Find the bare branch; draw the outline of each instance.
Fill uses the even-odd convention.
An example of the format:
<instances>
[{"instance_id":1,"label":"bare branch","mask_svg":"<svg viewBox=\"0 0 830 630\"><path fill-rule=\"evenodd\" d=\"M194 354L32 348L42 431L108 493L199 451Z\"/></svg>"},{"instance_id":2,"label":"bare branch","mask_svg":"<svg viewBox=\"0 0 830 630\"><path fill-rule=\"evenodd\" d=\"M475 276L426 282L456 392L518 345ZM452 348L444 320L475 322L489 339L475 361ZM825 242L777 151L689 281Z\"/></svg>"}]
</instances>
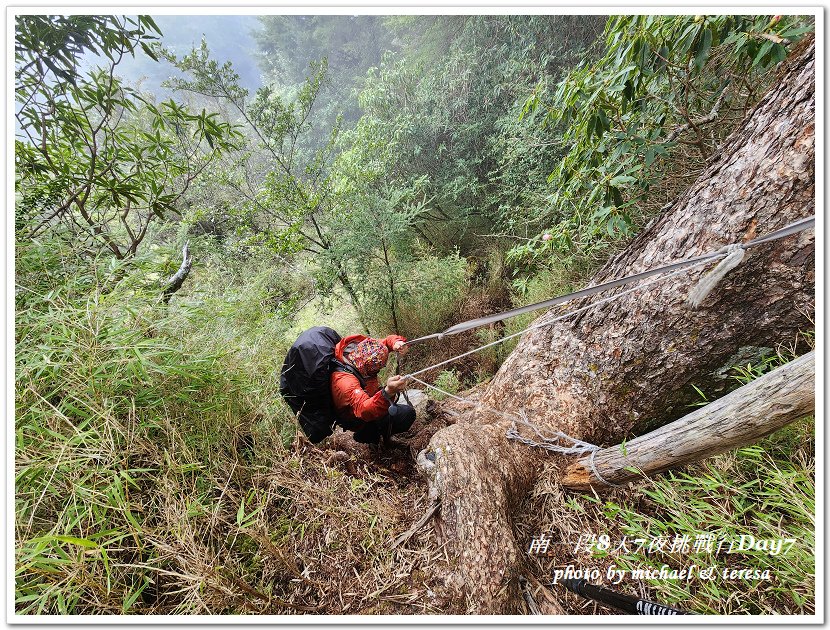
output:
<instances>
[{"instance_id":1,"label":"bare branch","mask_svg":"<svg viewBox=\"0 0 830 630\"><path fill-rule=\"evenodd\" d=\"M674 141L683 133L690 129L699 127L715 121L718 117L718 113L726 95L728 86L727 84L722 91L709 114L697 120L689 122L677 128L668 135L665 141L670 142Z\"/></svg>"},{"instance_id":2,"label":"bare branch","mask_svg":"<svg viewBox=\"0 0 830 630\"><path fill-rule=\"evenodd\" d=\"M168 284L163 293L163 302L167 304L174 293L180 289L188 275L192 266L192 258L189 254L189 243L185 243L182 251L183 259L182 263L178 271L168 280Z\"/></svg>"}]
</instances>

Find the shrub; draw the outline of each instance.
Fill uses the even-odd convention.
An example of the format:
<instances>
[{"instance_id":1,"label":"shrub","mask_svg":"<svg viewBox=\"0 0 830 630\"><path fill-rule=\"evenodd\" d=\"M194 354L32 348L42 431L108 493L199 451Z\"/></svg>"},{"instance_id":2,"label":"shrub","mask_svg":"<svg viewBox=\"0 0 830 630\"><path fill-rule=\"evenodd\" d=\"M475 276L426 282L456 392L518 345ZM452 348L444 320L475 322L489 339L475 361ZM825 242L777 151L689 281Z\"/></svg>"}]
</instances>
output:
<instances>
[{"instance_id":1,"label":"shrub","mask_svg":"<svg viewBox=\"0 0 830 630\"><path fill-rule=\"evenodd\" d=\"M581 288L580 277L584 275L578 268L571 267L564 263L558 264L547 264L532 277L521 277L513 282L513 302L516 307L532 304ZM517 333L528 327L541 315L547 311L542 310L524 314L505 321L504 335L509 335ZM517 337L504 343L504 356L508 355L519 341ZM568 308L567 304L562 308Z\"/></svg>"},{"instance_id":2,"label":"shrub","mask_svg":"<svg viewBox=\"0 0 830 630\"><path fill-rule=\"evenodd\" d=\"M414 338L442 330L447 327L466 294L468 274L467 261L457 253L442 257L425 251L412 261L398 263L395 281L395 308L399 325L399 333L410 338ZM375 333L394 330L391 307L392 302L388 276L379 269L369 276L366 283L367 295L364 307L366 318Z\"/></svg>"},{"instance_id":3,"label":"shrub","mask_svg":"<svg viewBox=\"0 0 830 630\"><path fill-rule=\"evenodd\" d=\"M457 394L461 387L460 379L456 371L452 370L444 370L436 378L434 383L435 387L439 388L450 394ZM445 394L432 389L432 395L435 400L442 400L446 398Z\"/></svg>"}]
</instances>

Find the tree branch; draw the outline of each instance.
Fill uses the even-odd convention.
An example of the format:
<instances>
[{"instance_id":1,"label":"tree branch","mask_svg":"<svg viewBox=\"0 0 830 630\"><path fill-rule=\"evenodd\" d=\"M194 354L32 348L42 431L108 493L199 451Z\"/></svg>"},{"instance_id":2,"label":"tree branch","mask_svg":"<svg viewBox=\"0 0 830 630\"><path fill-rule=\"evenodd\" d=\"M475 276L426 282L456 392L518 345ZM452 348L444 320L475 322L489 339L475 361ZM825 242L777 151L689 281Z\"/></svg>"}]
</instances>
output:
<instances>
[{"instance_id":1,"label":"tree branch","mask_svg":"<svg viewBox=\"0 0 830 630\"><path fill-rule=\"evenodd\" d=\"M618 445L596 451L592 457L585 457L568 467L563 483L565 487L583 490L593 487L599 489L606 487L606 482L617 485L712 456L725 451L753 443L794 421L813 413L815 408L815 376L814 351L772 371L684 417L625 444L625 449Z\"/></svg>"},{"instance_id":2,"label":"tree branch","mask_svg":"<svg viewBox=\"0 0 830 630\"><path fill-rule=\"evenodd\" d=\"M697 120L688 122L672 131L666 138L665 142L671 142L677 139L683 133L690 129L699 127L706 124L713 122L717 119L719 111L727 91L728 84L726 84L709 114Z\"/></svg>"},{"instance_id":3,"label":"tree branch","mask_svg":"<svg viewBox=\"0 0 830 630\"><path fill-rule=\"evenodd\" d=\"M182 251L183 259L182 263L179 269L168 281L168 286L164 289L163 296L164 303L168 304L172 295L180 289L188 275L192 266L192 258L189 254L189 243L185 243Z\"/></svg>"}]
</instances>

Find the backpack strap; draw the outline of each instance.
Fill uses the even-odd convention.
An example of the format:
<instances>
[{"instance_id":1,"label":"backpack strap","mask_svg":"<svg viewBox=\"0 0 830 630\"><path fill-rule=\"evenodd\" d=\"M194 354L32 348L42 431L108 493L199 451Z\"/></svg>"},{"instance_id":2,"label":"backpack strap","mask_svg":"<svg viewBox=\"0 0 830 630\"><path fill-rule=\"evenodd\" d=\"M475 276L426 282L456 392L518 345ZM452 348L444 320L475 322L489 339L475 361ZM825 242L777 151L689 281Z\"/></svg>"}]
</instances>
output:
<instances>
[{"instance_id":1,"label":"backpack strap","mask_svg":"<svg viewBox=\"0 0 830 630\"><path fill-rule=\"evenodd\" d=\"M360 373L354 366L341 362L336 359L332 359L332 372L343 372L350 373L358 379L359 383L362 388L366 388L366 381Z\"/></svg>"}]
</instances>

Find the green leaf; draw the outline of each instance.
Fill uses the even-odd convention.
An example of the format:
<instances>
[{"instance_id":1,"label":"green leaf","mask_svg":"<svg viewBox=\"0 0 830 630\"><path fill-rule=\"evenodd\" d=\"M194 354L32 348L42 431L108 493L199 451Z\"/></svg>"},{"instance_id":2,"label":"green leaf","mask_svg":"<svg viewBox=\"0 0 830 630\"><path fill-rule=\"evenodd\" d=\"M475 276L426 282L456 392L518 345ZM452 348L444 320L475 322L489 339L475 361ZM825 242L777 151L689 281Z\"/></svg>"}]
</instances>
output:
<instances>
[{"instance_id":1,"label":"green leaf","mask_svg":"<svg viewBox=\"0 0 830 630\"><path fill-rule=\"evenodd\" d=\"M676 51L682 54L688 53L696 37L696 32L699 26L695 23L691 23L686 28L676 42L675 47Z\"/></svg>"},{"instance_id":2,"label":"green leaf","mask_svg":"<svg viewBox=\"0 0 830 630\"><path fill-rule=\"evenodd\" d=\"M239 508L237 512L236 519L237 525L241 526L245 516L245 499L243 498L240 504Z\"/></svg>"},{"instance_id":3,"label":"green leaf","mask_svg":"<svg viewBox=\"0 0 830 630\"><path fill-rule=\"evenodd\" d=\"M786 30L781 33L781 36L785 38L790 39L798 38L799 36L809 32L814 32L815 28L813 25L807 25L807 26L789 29Z\"/></svg>"},{"instance_id":4,"label":"green leaf","mask_svg":"<svg viewBox=\"0 0 830 630\"><path fill-rule=\"evenodd\" d=\"M711 29L707 27L703 32L703 35L698 45L695 57L695 64L698 70L702 69L706 62L712 45L712 39L713 35Z\"/></svg>"},{"instance_id":5,"label":"green leaf","mask_svg":"<svg viewBox=\"0 0 830 630\"><path fill-rule=\"evenodd\" d=\"M611 194L614 205L618 208L624 206L624 201L621 193L617 187L611 185L610 190Z\"/></svg>"},{"instance_id":6,"label":"green leaf","mask_svg":"<svg viewBox=\"0 0 830 630\"><path fill-rule=\"evenodd\" d=\"M633 80L629 78L626 82L624 87L623 94L624 101L630 101L634 99L635 89Z\"/></svg>"},{"instance_id":7,"label":"green leaf","mask_svg":"<svg viewBox=\"0 0 830 630\"><path fill-rule=\"evenodd\" d=\"M760 65L763 59L773 46L774 42L769 41L765 41L754 58L752 64L753 67Z\"/></svg>"},{"instance_id":8,"label":"green leaf","mask_svg":"<svg viewBox=\"0 0 830 630\"><path fill-rule=\"evenodd\" d=\"M62 535L55 535L43 537L44 541L50 538L58 541L88 548L97 548L98 544L88 539Z\"/></svg>"},{"instance_id":9,"label":"green leaf","mask_svg":"<svg viewBox=\"0 0 830 630\"><path fill-rule=\"evenodd\" d=\"M150 46L144 42L141 42L141 47L145 54L151 58L154 61L158 62L159 60L158 56L156 55L151 46Z\"/></svg>"},{"instance_id":10,"label":"green leaf","mask_svg":"<svg viewBox=\"0 0 830 630\"><path fill-rule=\"evenodd\" d=\"M612 128L608 117L604 109L599 109L598 113L599 121L602 127L602 131L608 131Z\"/></svg>"},{"instance_id":11,"label":"green leaf","mask_svg":"<svg viewBox=\"0 0 830 630\"><path fill-rule=\"evenodd\" d=\"M162 32L159 28L156 23L150 15L139 15L139 22L143 24L153 30L158 35L162 35Z\"/></svg>"},{"instance_id":12,"label":"green leaf","mask_svg":"<svg viewBox=\"0 0 830 630\"><path fill-rule=\"evenodd\" d=\"M145 590L150 583L150 580L146 577L144 577L142 584L132 593L128 595L123 604L122 609L122 613L126 613L130 610L144 590Z\"/></svg>"},{"instance_id":13,"label":"green leaf","mask_svg":"<svg viewBox=\"0 0 830 630\"><path fill-rule=\"evenodd\" d=\"M618 186L624 184L631 183L637 181L637 178L627 175L617 175L610 180L610 186Z\"/></svg>"},{"instance_id":14,"label":"green leaf","mask_svg":"<svg viewBox=\"0 0 830 630\"><path fill-rule=\"evenodd\" d=\"M783 45L776 43L773 47L771 55L771 61L775 64L779 63L785 59L787 55L787 50Z\"/></svg>"},{"instance_id":15,"label":"green leaf","mask_svg":"<svg viewBox=\"0 0 830 630\"><path fill-rule=\"evenodd\" d=\"M664 45L658 49L656 58L655 67L655 72L658 72L666 68L668 62L669 54L669 50L668 46Z\"/></svg>"}]
</instances>

